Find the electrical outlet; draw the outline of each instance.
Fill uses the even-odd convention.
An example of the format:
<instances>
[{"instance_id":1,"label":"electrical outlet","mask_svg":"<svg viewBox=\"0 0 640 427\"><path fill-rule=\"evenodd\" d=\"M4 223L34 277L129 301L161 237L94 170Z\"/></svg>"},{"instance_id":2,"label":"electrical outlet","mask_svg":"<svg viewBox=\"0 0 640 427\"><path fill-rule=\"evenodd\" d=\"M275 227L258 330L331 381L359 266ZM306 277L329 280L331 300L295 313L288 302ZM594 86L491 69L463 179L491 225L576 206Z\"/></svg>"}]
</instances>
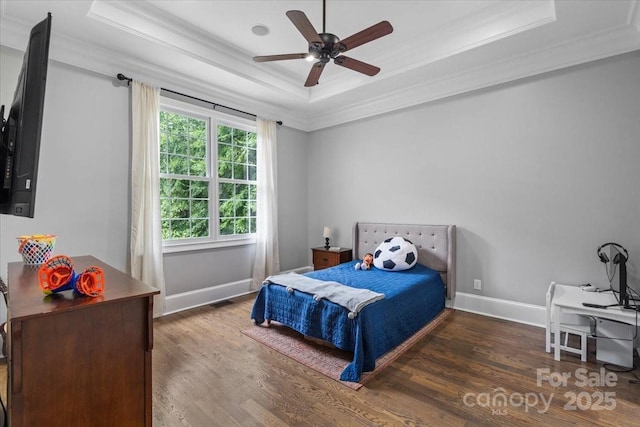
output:
<instances>
[{"instance_id":1,"label":"electrical outlet","mask_svg":"<svg viewBox=\"0 0 640 427\"><path fill-rule=\"evenodd\" d=\"M474 289L477 290L481 290L481 280L477 279L474 279Z\"/></svg>"}]
</instances>

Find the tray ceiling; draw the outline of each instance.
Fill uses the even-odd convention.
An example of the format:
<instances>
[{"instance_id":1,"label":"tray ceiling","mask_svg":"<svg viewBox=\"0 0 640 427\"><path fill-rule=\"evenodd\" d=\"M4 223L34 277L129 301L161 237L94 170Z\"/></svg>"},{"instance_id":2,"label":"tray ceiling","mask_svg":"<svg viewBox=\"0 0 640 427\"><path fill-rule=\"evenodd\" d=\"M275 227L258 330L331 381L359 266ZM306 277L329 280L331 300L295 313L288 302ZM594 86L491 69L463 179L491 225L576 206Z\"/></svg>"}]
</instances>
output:
<instances>
[{"instance_id":1,"label":"tray ceiling","mask_svg":"<svg viewBox=\"0 0 640 427\"><path fill-rule=\"evenodd\" d=\"M640 49L640 7L637 1L554 1L550 0L520 1L477 0L473 1L368 1L328 0L326 11L326 31L343 38L386 19L393 25L394 33L349 51L349 56L380 67L379 75L369 77L334 64L328 64L317 86L307 89L303 85L312 63L302 60L255 63L252 56L306 52L308 44L284 13L288 10L303 10L319 33L323 29L321 0L292 1L176 1L160 0L138 1L11 1L1 0L0 43L24 51L29 29L50 11L53 15L51 59L114 76L121 72L133 78L283 121L289 126L309 131L540 73ZM251 31L256 24L268 28L268 34L260 37Z\"/></svg>"}]
</instances>

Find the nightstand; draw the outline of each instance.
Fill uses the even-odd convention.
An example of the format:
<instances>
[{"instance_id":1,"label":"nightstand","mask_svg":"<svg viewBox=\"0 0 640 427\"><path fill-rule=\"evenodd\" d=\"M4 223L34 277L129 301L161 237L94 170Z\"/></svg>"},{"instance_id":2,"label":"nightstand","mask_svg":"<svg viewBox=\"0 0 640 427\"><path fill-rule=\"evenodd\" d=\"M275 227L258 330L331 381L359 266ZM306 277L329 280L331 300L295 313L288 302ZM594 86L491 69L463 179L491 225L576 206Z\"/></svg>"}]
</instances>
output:
<instances>
[{"instance_id":1,"label":"nightstand","mask_svg":"<svg viewBox=\"0 0 640 427\"><path fill-rule=\"evenodd\" d=\"M316 248L312 248L314 270L319 270L338 265L342 263L352 261L352 248L342 248L338 250L328 250L323 247L318 247Z\"/></svg>"}]
</instances>

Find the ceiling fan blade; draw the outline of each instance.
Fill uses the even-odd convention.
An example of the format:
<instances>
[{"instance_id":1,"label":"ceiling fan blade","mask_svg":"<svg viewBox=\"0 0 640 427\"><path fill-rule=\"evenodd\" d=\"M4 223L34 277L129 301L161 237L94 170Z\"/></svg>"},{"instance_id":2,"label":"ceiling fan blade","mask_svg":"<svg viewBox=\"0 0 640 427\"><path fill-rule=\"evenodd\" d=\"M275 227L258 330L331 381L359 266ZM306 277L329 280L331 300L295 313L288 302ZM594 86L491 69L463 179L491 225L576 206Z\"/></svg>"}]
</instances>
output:
<instances>
[{"instance_id":1,"label":"ceiling fan blade","mask_svg":"<svg viewBox=\"0 0 640 427\"><path fill-rule=\"evenodd\" d=\"M254 62L262 62L275 61L283 60L300 59L304 59L310 54L306 53L298 53L294 54L281 54L277 55L257 56L253 57Z\"/></svg>"},{"instance_id":2,"label":"ceiling fan blade","mask_svg":"<svg viewBox=\"0 0 640 427\"><path fill-rule=\"evenodd\" d=\"M313 26L307 17L304 12L297 10L291 10L286 12L286 15L310 44L318 44L321 48L324 44L318 33Z\"/></svg>"},{"instance_id":3,"label":"ceiling fan blade","mask_svg":"<svg viewBox=\"0 0 640 427\"><path fill-rule=\"evenodd\" d=\"M345 51L352 49L361 45L389 34L393 31L392 25L387 21L382 21L353 35L341 41L341 43L346 47Z\"/></svg>"},{"instance_id":4,"label":"ceiling fan blade","mask_svg":"<svg viewBox=\"0 0 640 427\"><path fill-rule=\"evenodd\" d=\"M318 62L312 65L312 67L304 86L307 87L311 87L317 85L320 77L324 69L325 64L321 63L322 62Z\"/></svg>"},{"instance_id":5,"label":"ceiling fan blade","mask_svg":"<svg viewBox=\"0 0 640 427\"><path fill-rule=\"evenodd\" d=\"M343 55L340 55L334 59L334 63L336 64L370 76L376 75L380 70L380 68L363 62Z\"/></svg>"}]
</instances>

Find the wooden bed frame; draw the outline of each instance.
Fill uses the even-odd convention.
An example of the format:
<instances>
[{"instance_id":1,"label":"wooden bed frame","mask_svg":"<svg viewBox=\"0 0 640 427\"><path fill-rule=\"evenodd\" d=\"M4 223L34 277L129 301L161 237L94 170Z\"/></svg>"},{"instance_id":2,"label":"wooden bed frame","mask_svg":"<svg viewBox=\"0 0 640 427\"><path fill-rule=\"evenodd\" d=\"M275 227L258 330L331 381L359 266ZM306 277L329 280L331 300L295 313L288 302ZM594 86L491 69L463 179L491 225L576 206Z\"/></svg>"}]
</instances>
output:
<instances>
[{"instance_id":1,"label":"wooden bed frame","mask_svg":"<svg viewBox=\"0 0 640 427\"><path fill-rule=\"evenodd\" d=\"M366 252L373 253L379 244L391 237L400 236L410 240L416 247L418 251L418 262L423 265L439 272L446 287L446 298L450 300L455 297L456 287L456 225L429 225L395 224L360 222L356 222L353 226L353 253L354 259L361 259Z\"/></svg>"}]
</instances>

